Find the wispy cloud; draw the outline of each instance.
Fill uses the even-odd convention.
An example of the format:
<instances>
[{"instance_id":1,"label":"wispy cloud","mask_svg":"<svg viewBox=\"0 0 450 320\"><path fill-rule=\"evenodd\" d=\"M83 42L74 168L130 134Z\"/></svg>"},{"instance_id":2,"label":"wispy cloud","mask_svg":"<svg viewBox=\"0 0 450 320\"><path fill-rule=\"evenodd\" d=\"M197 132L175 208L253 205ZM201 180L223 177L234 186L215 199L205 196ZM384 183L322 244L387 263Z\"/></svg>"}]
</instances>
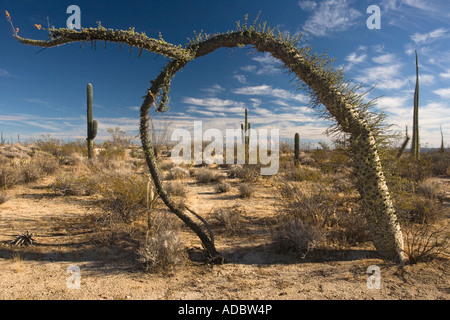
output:
<instances>
[{"instance_id":1,"label":"wispy cloud","mask_svg":"<svg viewBox=\"0 0 450 320\"><path fill-rule=\"evenodd\" d=\"M13 75L11 73L4 69L0 69L0 77L13 77Z\"/></svg>"},{"instance_id":2,"label":"wispy cloud","mask_svg":"<svg viewBox=\"0 0 450 320\"><path fill-rule=\"evenodd\" d=\"M403 76L400 71L403 65L399 64L388 64L386 65L376 66L367 68L362 70L360 75L356 77L356 81L372 86L377 83L377 88L380 89L393 90L397 90L402 88L410 81Z\"/></svg>"},{"instance_id":3,"label":"wispy cloud","mask_svg":"<svg viewBox=\"0 0 450 320\"><path fill-rule=\"evenodd\" d=\"M265 96L295 101L303 103L308 103L310 99L306 96L302 94L297 94L283 89L275 88L269 85L262 85L258 86L248 86L232 90L234 94L242 95Z\"/></svg>"},{"instance_id":4,"label":"wispy cloud","mask_svg":"<svg viewBox=\"0 0 450 320\"><path fill-rule=\"evenodd\" d=\"M346 31L355 24L359 23L359 19L363 14L350 6L352 1L346 0L326 0L324 1L300 1L299 4L302 9L310 11L314 10L312 15L308 18L303 27L306 32L316 36L323 36L333 34L331 33Z\"/></svg>"},{"instance_id":5,"label":"wispy cloud","mask_svg":"<svg viewBox=\"0 0 450 320\"><path fill-rule=\"evenodd\" d=\"M281 68L282 64L279 60L275 59L270 53L265 53L262 55L257 55L251 58L251 59L259 64L259 66L255 65L247 65L240 68L242 71L254 73L257 75L271 75L276 74L281 72Z\"/></svg>"},{"instance_id":6,"label":"wispy cloud","mask_svg":"<svg viewBox=\"0 0 450 320\"><path fill-rule=\"evenodd\" d=\"M438 95L443 99L450 99L450 88L444 88L440 89L433 91L434 93Z\"/></svg>"},{"instance_id":7,"label":"wispy cloud","mask_svg":"<svg viewBox=\"0 0 450 320\"><path fill-rule=\"evenodd\" d=\"M388 64L394 62L395 56L392 54L385 54L375 57L372 58L372 61L379 64Z\"/></svg>"},{"instance_id":8,"label":"wispy cloud","mask_svg":"<svg viewBox=\"0 0 450 320\"><path fill-rule=\"evenodd\" d=\"M439 28L437 29L432 31L428 33L416 33L411 36L411 39L417 44L431 43L433 41L445 39L450 37L450 34L448 30L444 28Z\"/></svg>"}]
</instances>

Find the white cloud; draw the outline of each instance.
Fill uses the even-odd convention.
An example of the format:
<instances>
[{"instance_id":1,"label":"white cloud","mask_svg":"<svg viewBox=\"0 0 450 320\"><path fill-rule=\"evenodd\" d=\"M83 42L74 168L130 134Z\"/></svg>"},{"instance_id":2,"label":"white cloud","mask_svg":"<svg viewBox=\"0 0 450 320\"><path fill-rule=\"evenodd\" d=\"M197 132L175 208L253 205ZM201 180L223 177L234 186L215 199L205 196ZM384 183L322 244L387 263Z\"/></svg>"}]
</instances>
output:
<instances>
[{"instance_id":1,"label":"white cloud","mask_svg":"<svg viewBox=\"0 0 450 320\"><path fill-rule=\"evenodd\" d=\"M379 64L385 64L392 63L394 60L395 56L392 54L385 54L377 57L372 58L372 61Z\"/></svg>"},{"instance_id":2,"label":"white cloud","mask_svg":"<svg viewBox=\"0 0 450 320\"><path fill-rule=\"evenodd\" d=\"M346 60L350 62L352 64L356 64L364 62L366 60L367 56L366 54L362 54L358 56L359 55L355 52L352 53L346 57Z\"/></svg>"},{"instance_id":3,"label":"white cloud","mask_svg":"<svg viewBox=\"0 0 450 320\"><path fill-rule=\"evenodd\" d=\"M308 103L310 99L306 96L301 94L296 94L283 89L274 88L269 85L262 85L258 86L249 86L240 88L233 90L234 94L246 95L263 96L270 96L275 98L279 98L287 100L291 100L300 102L304 103Z\"/></svg>"},{"instance_id":4,"label":"white cloud","mask_svg":"<svg viewBox=\"0 0 450 320\"><path fill-rule=\"evenodd\" d=\"M385 65L372 67L362 70L362 74L356 77L356 81L372 86L376 84L378 89L396 90L400 89L406 85L409 81L408 79L403 77L400 72L402 65L400 64L394 64L392 65Z\"/></svg>"},{"instance_id":5,"label":"white cloud","mask_svg":"<svg viewBox=\"0 0 450 320\"><path fill-rule=\"evenodd\" d=\"M202 88L201 90L208 93L213 95L223 91L225 90L224 88L217 84L215 84L211 86L206 88Z\"/></svg>"},{"instance_id":6,"label":"white cloud","mask_svg":"<svg viewBox=\"0 0 450 320\"><path fill-rule=\"evenodd\" d=\"M8 71L4 69L0 69L0 77L12 77L12 76Z\"/></svg>"},{"instance_id":7,"label":"white cloud","mask_svg":"<svg viewBox=\"0 0 450 320\"><path fill-rule=\"evenodd\" d=\"M304 1L299 1L299 6L300 6L302 10L307 11L312 11L317 8L317 3L316 1L306 0L302 0Z\"/></svg>"},{"instance_id":8,"label":"white cloud","mask_svg":"<svg viewBox=\"0 0 450 320\"><path fill-rule=\"evenodd\" d=\"M222 108L223 107L241 105L241 104L235 101L231 100L224 100L216 98L205 98L207 99L195 98L187 97L183 99L183 103L188 104L196 105L197 106L218 107Z\"/></svg>"},{"instance_id":9,"label":"white cloud","mask_svg":"<svg viewBox=\"0 0 450 320\"><path fill-rule=\"evenodd\" d=\"M359 19L362 15L358 10L350 7L350 0L324 0L326 1L321 1L319 7L314 12L311 17L308 18L304 25L304 28L307 32L316 36L323 36L331 34L334 32L339 32L347 30L352 26L360 22Z\"/></svg>"},{"instance_id":10,"label":"white cloud","mask_svg":"<svg viewBox=\"0 0 450 320\"><path fill-rule=\"evenodd\" d=\"M440 28L435 30L428 33L416 33L411 36L411 38L416 44L427 43L437 40L448 38L450 35L447 29L443 28Z\"/></svg>"},{"instance_id":11,"label":"white cloud","mask_svg":"<svg viewBox=\"0 0 450 320\"><path fill-rule=\"evenodd\" d=\"M444 88L440 89L433 91L434 93L438 95L443 99L450 99L450 88Z\"/></svg>"},{"instance_id":12,"label":"white cloud","mask_svg":"<svg viewBox=\"0 0 450 320\"><path fill-rule=\"evenodd\" d=\"M257 66L253 65L249 65L239 68L243 71L248 72L254 72L257 68Z\"/></svg>"},{"instance_id":13,"label":"white cloud","mask_svg":"<svg viewBox=\"0 0 450 320\"><path fill-rule=\"evenodd\" d=\"M446 72L438 74L441 75L439 76L443 78L450 79L450 70L449 68Z\"/></svg>"},{"instance_id":14,"label":"white cloud","mask_svg":"<svg viewBox=\"0 0 450 320\"><path fill-rule=\"evenodd\" d=\"M233 76L233 78L235 78L238 82L242 84L246 84L247 82L245 75L238 75L240 74Z\"/></svg>"}]
</instances>

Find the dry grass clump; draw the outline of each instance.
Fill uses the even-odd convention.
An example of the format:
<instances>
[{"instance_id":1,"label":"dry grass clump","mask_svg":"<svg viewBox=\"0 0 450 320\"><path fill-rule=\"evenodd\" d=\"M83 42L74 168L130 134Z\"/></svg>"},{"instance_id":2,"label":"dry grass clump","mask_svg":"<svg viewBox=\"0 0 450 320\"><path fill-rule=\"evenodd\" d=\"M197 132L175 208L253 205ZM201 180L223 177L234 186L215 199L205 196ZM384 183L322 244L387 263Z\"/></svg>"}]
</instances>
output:
<instances>
[{"instance_id":1,"label":"dry grass clump","mask_svg":"<svg viewBox=\"0 0 450 320\"><path fill-rule=\"evenodd\" d=\"M401 221L418 223L423 224L433 223L442 216L442 208L439 202L436 200L425 197L422 197L416 194L412 194L404 193L406 194L396 195L394 205L398 216Z\"/></svg>"},{"instance_id":2,"label":"dry grass clump","mask_svg":"<svg viewBox=\"0 0 450 320\"><path fill-rule=\"evenodd\" d=\"M5 157L0 158L0 187L4 189L8 189L18 184L27 183L36 181L44 176L54 173L59 167L59 161L54 157L48 154L37 153L32 156L33 157L8 159Z\"/></svg>"},{"instance_id":3,"label":"dry grass clump","mask_svg":"<svg viewBox=\"0 0 450 320\"><path fill-rule=\"evenodd\" d=\"M154 273L163 271L168 272L172 271L177 267L181 265L186 261L187 257L184 245L179 236L180 225L177 219L175 222L173 215L167 212L163 212L152 215L151 218L150 228L147 233L146 239L142 242L140 247L136 252L138 257L137 260L141 263L145 270L145 271Z\"/></svg>"},{"instance_id":4,"label":"dry grass clump","mask_svg":"<svg viewBox=\"0 0 450 320\"><path fill-rule=\"evenodd\" d=\"M256 165L247 165L243 166L239 165L233 165L228 172L228 177L233 178L241 179L244 182L257 182L260 176L260 166Z\"/></svg>"},{"instance_id":5,"label":"dry grass clump","mask_svg":"<svg viewBox=\"0 0 450 320\"><path fill-rule=\"evenodd\" d=\"M0 190L0 205L8 201L9 200L9 196L4 192L1 192Z\"/></svg>"},{"instance_id":6,"label":"dry grass clump","mask_svg":"<svg viewBox=\"0 0 450 320\"><path fill-rule=\"evenodd\" d=\"M222 178L222 176L217 172L210 169L204 168L202 168L197 171L196 178L197 182L203 184L219 182Z\"/></svg>"},{"instance_id":7,"label":"dry grass clump","mask_svg":"<svg viewBox=\"0 0 450 320\"><path fill-rule=\"evenodd\" d=\"M225 233L230 234L236 234L242 231L242 211L237 206L232 208L219 208L214 211L212 215L217 224L217 227L221 228Z\"/></svg>"},{"instance_id":8,"label":"dry grass clump","mask_svg":"<svg viewBox=\"0 0 450 320\"><path fill-rule=\"evenodd\" d=\"M320 228L297 217L282 217L277 222L277 226L272 231L273 244L278 251L288 253L293 253L304 258L315 249L318 248L325 237L325 233Z\"/></svg>"},{"instance_id":9,"label":"dry grass clump","mask_svg":"<svg viewBox=\"0 0 450 320\"><path fill-rule=\"evenodd\" d=\"M165 185L166 190L171 196L186 197L187 193L186 189L186 185L180 182L176 181L168 181L170 182L166 182Z\"/></svg>"},{"instance_id":10,"label":"dry grass clump","mask_svg":"<svg viewBox=\"0 0 450 320\"><path fill-rule=\"evenodd\" d=\"M255 186L251 184L247 183L241 183L238 185L239 197L242 198L251 198L254 194L256 190Z\"/></svg>"},{"instance_id":11,"label":"dry grass clump","mask_svg":"<svg viewBox=\"0 0 450 320\"><path fill-rule=\"evenodd\" d=\"M182 180L186 179L190 177L190 175L189 171L183 168L179 167L172 167L169 171L165 178L168 180Z\"/></svg>"},{"instance_id":12,"label":"dry grass clump","mask_svg":"<svg viewBox=\"0 0 450 320\"><path fill-rule=\"evenodd\" d=\"M64 173L56 177L54 181L50 187L55 192L61 193L63 195L69 196L73 195L77 196L84 195L89 195L88 189L85 184L86 180L73 174Z\"/></svg>"},{"instance_id":13,"label":"dry grass clump","mask_svg":"<svg viewBox=\"0 0 450 320\"><path fill-rule=\"evenodd\" d=\"M280 180L278 191L280 195L277 220L272 229L272 237L275 245L282 251L295 252L303 257L315 249L329 249L349 246L369 240L369 235L365 218L361 209L357 205L357 197L352 193L347 194L337 191L334 185L314 182L306 183L293 182L285 178Z\"/></svg>"},{"instance_id":14,"label":"dry grass clump","mask_svg":"<svg viewBox=\"0 0 450 320\"><path fill-rule=\"evenodd\" d=\"M441 184L436 180L432 178L431 178L423 180L419 183L417 189L417 193L422 195L429 199L436 199L438 194L439 194L441 188Z\"/></svg>"},{"instance_id":15,"label":"dry grass clump","mask_svg":"<svg viewBox=\"0 0 450 320\"><path fill-rule=\"evenodd\" d=\"M226 182L219 182L215 187L215 191L218 193L226 193L230 191L231 190L231 186L230 183Z\"/></svg>"}]
</instances>

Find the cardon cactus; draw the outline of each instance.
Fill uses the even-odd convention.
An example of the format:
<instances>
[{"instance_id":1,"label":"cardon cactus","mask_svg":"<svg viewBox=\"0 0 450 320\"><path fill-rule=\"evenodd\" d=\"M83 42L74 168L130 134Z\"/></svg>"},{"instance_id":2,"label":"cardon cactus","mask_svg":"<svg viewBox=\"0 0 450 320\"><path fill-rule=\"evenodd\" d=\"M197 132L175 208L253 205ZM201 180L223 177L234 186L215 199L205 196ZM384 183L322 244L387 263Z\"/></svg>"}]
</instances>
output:
<instances>
[{"instance_id":1,"label":"cardon cactus","mask_svg":"<svg viewBox=\"0 0 450 320\"><path fill-rule=\"evenodd\" d=\"M419 78L419 74L418 55L416 50L416 84L414 96L414 105L413 126L412 149L411 151L415 159L418 160L420 155L419 132Z\"/></svg>"},{"instance_id":2,"label":"cardon cactus","mask_svg":"<svg viewBox=\"0 0 450 320\"><path fill-rule=\"evenodd\" d=\"M248 123L248 111L249 110L245 109L245 123L243 124L241 124L241 130L242 142L244 146L245 150L245 163L248 164L249 158L249 151L250 131L251 125L252 124Z\"/></svg>"},{"instance_id":3,"label":"cardon cactus","mask_svg":"<svg viewBox=\"0 0 450 320\"><path fill-rule=\"evenodd\" d=\"M92 106L93 102L93 88L91 84L89 83L87 87L87 138L88 158L92 158L93 152L93 141L95 138L97 134L97 130L98 124L96 120L93 120L93 110Z\"/></svg>"},{"instance_id":4,"label":"cardon cactus","mask_svg":"<svg viewBox=\"0 0 450 320\"><path fill-rule=\"evenodd\" d=\"M299 133L297 133L295 134L294 143L294 164L297 165L299 164L300 152L300 138Z\"/></svg>"}]
</instances>

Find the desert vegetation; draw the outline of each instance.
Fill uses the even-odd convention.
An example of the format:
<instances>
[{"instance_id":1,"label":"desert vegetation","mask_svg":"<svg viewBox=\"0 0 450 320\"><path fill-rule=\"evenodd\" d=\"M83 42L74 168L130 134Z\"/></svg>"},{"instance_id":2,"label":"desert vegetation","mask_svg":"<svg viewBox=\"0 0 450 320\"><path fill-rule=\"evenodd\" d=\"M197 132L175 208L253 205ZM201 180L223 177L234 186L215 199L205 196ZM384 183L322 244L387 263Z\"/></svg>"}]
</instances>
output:
<instances>
[{"instance_id":1,"label":"desert vegetation","mask_svg":"<svg viewBox=\"0 0 450 320\"><path fill-rule=\"evenodd\" d=\"M447 263L449 256L448 210L449 198L450 152L443 147L438 151L405 153L399 151L399 142L382 134L384 115L372 111L373 102L364 102L364 95L344 79L342 72L331 68L332 59L311 53L311 48L298 46L300 39L293 39L255 22L253 26L238 24L236 31L212 36L202 34L183 48L130 31L114 31L101 27L74 31L66 29L49 29L52 37L50 41L36 41L15 36L21 43L47 47L59 45L66 42L106 40L134 46L168 56L171 60L152 84L141 107L140 131L141 147L131 145L126 133L119 128L109 129L112 138L102 143L95 141L97 124L92 115L92 85L88 85L87 141L65 142L47 137L22 144L0 146L0 206L7 206L18 188L31 188L38 185L48 191L43 197L75 202L90 209L76 219L77 227L87 232L82 233L83 244L96 248L116 248L141 271L174 276L178 271L192 264L210 266L231 263L246 263L242 251L265 251L266 257L249 261L260 266L288 261L294 264L366 258L356 253L366 250L382 261L393 261L401 266L432 262ZM293 145L282 145L278 173L268 176L260 176L261 165L247 162L251 127L246 109L241 127L246 159L242 165L191 164L175 165L170 157L170 146L156 143L149 111L152 106L159 112L166 111L171 78L188 63L223 47L233 47L249 45L262 52L269 52L281 61L303 83L312 100L312 106L325 118L335 122L330 132L344 138L331 146L322 142L317 149L299 150L300 134L295 135ZM28 242L29 230L14 230L16 238L4 243L33 247L51 239L52 229L42 239L37 232L32 233L37 240ZM416 124L413 150L420 150ZM287 284L277 283L282 288Z\"/></svg>"}]
</instances>

